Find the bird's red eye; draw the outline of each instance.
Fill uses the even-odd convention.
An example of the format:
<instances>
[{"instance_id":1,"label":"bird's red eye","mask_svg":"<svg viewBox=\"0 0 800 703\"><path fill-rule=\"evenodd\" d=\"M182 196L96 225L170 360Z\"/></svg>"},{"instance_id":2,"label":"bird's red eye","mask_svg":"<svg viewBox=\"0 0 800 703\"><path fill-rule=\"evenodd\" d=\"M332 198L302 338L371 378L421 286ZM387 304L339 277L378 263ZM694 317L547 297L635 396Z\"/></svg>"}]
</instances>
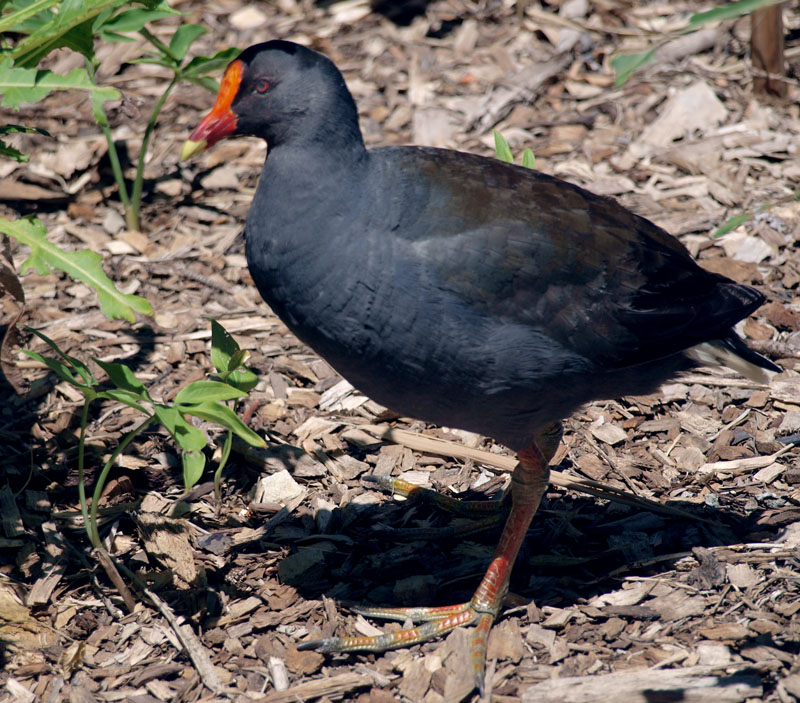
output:
<instances>
[{"instance_id":1,"label":"bird's red eye","mask_svg":"<svg viewBox=\"0 0 800 703\"><path fill-rule=\"evenodd\" d=\"M270 87L269 82L265 79L257 79L255 86L256 92L264 94L263 93L267 92Z\"/></svg>"}]
</instances>

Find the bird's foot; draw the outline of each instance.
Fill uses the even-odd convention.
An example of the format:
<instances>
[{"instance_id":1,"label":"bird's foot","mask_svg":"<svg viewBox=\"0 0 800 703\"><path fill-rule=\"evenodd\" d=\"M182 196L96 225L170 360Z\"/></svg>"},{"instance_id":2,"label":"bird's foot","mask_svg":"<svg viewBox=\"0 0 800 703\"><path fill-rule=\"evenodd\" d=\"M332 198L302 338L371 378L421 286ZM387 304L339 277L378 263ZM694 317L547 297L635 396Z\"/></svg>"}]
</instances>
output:
<instances>
[{"instance_id":1,"label":"bird's foot","mask_svg":"<svg viewBox=\"0 0 800 703\"><path fill-rule=\"evenodd\" d=\"M362 651L379 652L405 647L439 638L460 626L476 625L470 643L470 656L475 687L484 692L484 675L489 633L499 610L500 599L491 604L480 602L477 594L470 601L450 606L432 607L406 607L392 608L370 607L353 607L354 611L362 615L380 619L424 623L411 628L374 636L348 637L334 637L301 643L298 650L314 650L324 653L342 653Z\"/></svg>"},{"instance_id":2,"label":"bird's foot","mask_svg":"<svg viewBox=\"0 0 800 703\"><path fill-rule=\"evenodd\" d=\"M499 524L506 515L508 507L505 501L463 501L444 495L433 490L418 486L399 478L379 476L365 476L364 480L375 483L386 492L428 504L450 513L470 518L479 518L471 521L439 528L376 528L377 536L406 540L461 538L484 531Z\"/></svg>"},{"instance_id":3,"label":"bird's foot","mask_svg":"<svg viewBox=\"0 0 800 703\"><path fill-rule=\"evenodd\" d=\"M450 497L433 490L421 487L396 477L368 475L362 478L366 481L378 484L379 488L393 495L398 495L432 505L452 514L473 517L484 515L494 515L499 513L507 506L503 500L465 501Z\"/></svg>"}]
</instances>

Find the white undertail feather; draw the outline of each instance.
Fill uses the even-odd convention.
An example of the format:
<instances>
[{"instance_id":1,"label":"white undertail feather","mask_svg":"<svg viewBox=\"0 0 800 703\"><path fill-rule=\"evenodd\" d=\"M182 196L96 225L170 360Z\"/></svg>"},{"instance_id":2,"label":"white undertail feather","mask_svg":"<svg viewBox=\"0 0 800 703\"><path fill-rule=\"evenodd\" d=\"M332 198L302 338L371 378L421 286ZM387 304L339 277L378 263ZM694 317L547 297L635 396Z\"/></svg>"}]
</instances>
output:
<instances>
[{"instance_id":1,"label":"white undertail feather","mask_svg":"<svg viewBox=\"0 0 800 703\"><path fill-rule=\"evenodd\" d=\"M776 373L760 367L743 358L723 344L713 341L701 343L688 349L684 352L693 360L703 365L712 366L724 366L733 370L753 381L762 384L769 385L771 377Z\"/></svg>"}]
</instances>

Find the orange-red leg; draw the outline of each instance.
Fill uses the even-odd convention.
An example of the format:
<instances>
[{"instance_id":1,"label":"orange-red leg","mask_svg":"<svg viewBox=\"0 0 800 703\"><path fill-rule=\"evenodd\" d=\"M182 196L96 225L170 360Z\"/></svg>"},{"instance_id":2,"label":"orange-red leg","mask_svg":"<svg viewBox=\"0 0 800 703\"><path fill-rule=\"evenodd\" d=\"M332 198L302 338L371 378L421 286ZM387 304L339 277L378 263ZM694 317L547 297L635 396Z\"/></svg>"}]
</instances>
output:
<instances>
[{"instance_id":1,"label":"orange-red leg","mask_svg":"<svg viewBox=\"0 0 800 703\"><path fill-rule=\"evenodd\" d=\"M549 478L548 462L554 454L561 436L561 424L557 423L537 435L534 444L518 453L518 463L512 475L511 494L512 505L499 542L489 567L470 601L452 606L425 608L355 608L356 612L373 617L403 621L407 619L425 623L406 630L370 637L344 637L305 642L299 648L325 652L384 651L407 646L436 638L462 625L476 624L471 641L471 655L475 685L482 691L489 631L500 610L507 591L512 568L532 519L546 490Z\"/></svg>"}]
</instances>

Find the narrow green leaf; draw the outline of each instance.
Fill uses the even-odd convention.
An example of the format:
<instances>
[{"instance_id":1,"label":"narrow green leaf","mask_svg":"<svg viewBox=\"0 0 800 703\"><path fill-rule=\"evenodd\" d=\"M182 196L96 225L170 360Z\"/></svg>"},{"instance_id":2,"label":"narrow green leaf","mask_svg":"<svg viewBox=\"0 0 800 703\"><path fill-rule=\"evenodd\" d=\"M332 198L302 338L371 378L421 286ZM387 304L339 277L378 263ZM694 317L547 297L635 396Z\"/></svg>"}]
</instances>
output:
<instances>
[{"instance_id":1,"label":"narrow green leaf","mask_svg":"<svg viewBox=\"0 0 800 703\"><path fill-rule=\"evenodd\" d=\"M206 460L204 455L201 451L193 450L186 450L181 453L183 472L184 486L187 491L193 487L200 479L204 473Z\"/></svg>"},{"instance_id":2,"label":"narrow green leaf","mask_svg":"<svg viewBox=\"0 0 800 703\"><path fill-rule=\"evenodd\" d=\"M493 130L496 155L499 160L509 163L513 163L513 156L507 141L501 133L497 130Z\"/></svg>"},{"instance_id":3,"label":"narrow green leaf","mask_svg":"<svg viewBox=\"0 0 800 703\"><path fill-rule=\"evenodd\" d=\"M526 148L523 153L521 163L523 167L531 169L535 169L535 156L530 148Z\"/></svg>"},{"instance_id":4,"label":"narrow green leaf","mask_svg":"<svg viewBox=\"0 0 800 703\"><path fill-rule=\"evenodd\" d=\"M95 31L124 33L137 32L149 22L170 17L178 16L182 13L172 10L153 10L143 7L124 10L106 21L99 27L95 27Z\"/></svg>"},{"instance_id":5,"label":"narrow green leaf","mask_svg":"<svg viewBox=\"0 0 800 703\"><path fill-rule=\"evenodd\" d=\"M253 431L245 425L235 413L226 406L214 403L203 403L190 406L181 406L180 411L218 424L233 432L252 446L261 447L266 446L265 442Z\"/></svg>"},{"instance_id":6,"label":"narrow green leaf","mask_svg":"<svg viewBox=\"0 0 800 703\"><path fill-rule=\"evenodd\" d=\"M693 31L706 24L731 19L748 14L760 9L783 2L785 0L740 0L736 2L731 2L711 10L694 14L690 19L687 30Z\"/></svg>"},{"instance_id":7,"label":"narrow green leaf","mask_svg":"<svg viewBox=\"0 0 800 703\"><path fill-rule=\"evenodd\" d=\"M149 412L145 407L138 402L140 399L139 395L134 393L119 389L108 389L110 390L98 392L96 397L118 401L141 412L144 414L148 414Z\"/></svg>"},{"instance_id":8,"label":"narrow green leaf","mask_svg":"<svg viewBox=\"0 0 800 703\"><path fill-rule=\"evenodd\" d=\"M173 406L154 405L154 415L180 446L186 450L199 450L205 447L207 443L205 434L199 429L190 424L183 415L181 410Z\"/></svg>"},{"instance_id":9,"label":"narrow green leaf","mask_svg":"<svg viewBox=\"0 0 800 703\"><path fill-rule=\"evenodd\" d=\"M80 387L81 385L72 373L68 365L58 360L51 357L46 357L39 353L30 350L22 349L22 353L35 360L46 365L52 371L62 380L76 387Z\"/></svg>"},{"instance_id":10,"label":"narrow green leaf","mask_svg":"<svg viewBox=\"0 0 800 703\"><path fill-rule=\"evenodd\" d=\"M27 162L29 159L29 155L22 152L0 140L0 157L8 158L20 162Z\"/></svg>"},{"instance_id":11,"label":"narrow green leaf","mask_svg":"<svg viewBox=\"0 0 800 703\"><path fill-rule=\"evenodd\" d=\"M752 219L752 215L748 213L744 213L733 217L728 220L713 233L712 237L717 238L733 230Z\"/></svg>"},{"instance_id":12,"label":"narrow green leaf","mask_svg":"<svg viewBox=\"0 0 800 703\"><path fill-rule=\"evenodd\" d=\"M176 405L188 405L207 402L225 401L246 396L247 394L230 385L216 381L204 380L190 383L179 391L174 400Z\"/></svg>"},{"instance_id":13,"label":"narrow green leaf","mask_svg":"<svg viewBox=\"0 0 800 703\"><path fill-rule=\"evenodd\" d=\"M37 103L55 90L85 90L102 100L116 99L120 95L114 88L95 86L84 69L76 69L64 76L48 71L13 66L10 57L0 58L0 95L3 95L2 105L11 108L18 108L21 103Z\"/></svg>"},{"instance_id":14,"label":"narrow green leaf","mask_svg":"<svg viewBox=\"0 0 800 703\"><path fill-rule=\"evenodd\" d=\"M646 51L634 54L626 55L617 55L611 59L611 63L612 67L616 73L615 86L618 88L625 84L633 73L654 59L656 47L653 47Z\"/></svg>"},{"instance_id":15,"label":"narrow green leaf","mask_svg":"<svg viewBox=\"0 0 800 703\"><path fill-rule=\"evenodd\" d=\"M106 372L110 379L118 388L129 392L138 396L140 400L151 400L149 393L145 385L137 378L132 370L124 364L113 362L107 362L94 358L94 361Z\"/></svg>"},{"instance_id":16,"label":"narrow green leaf","mask_svg":"<svg viewBox=\"0 0 800 703\"><path fill-rule=\"evenodd\" d=\"M212 363L218 372L224 372L232 370L230 366L232 357L241 349L233 337L216 320L212 319L211 322L212 335L211 348L211 357Z\"/></svg>"},{"instance_id":17,"label":"narrow green leaf","mask_svg":"<svg viewBox=\"0 0 800 703\"><path fill-rule=\"evenodd\" d=\"M169 44L169 48L173 56L179 61L183 61L190 45L198 38L210 30L196 24L183 24L175 31Z\"/></svg>"},{"instance_id":18,"label":"narrow green leaf","mask_svg":"<svg viewBox=\"0 0 800 703\"><path fill-rule=\"evenodd\" d=\"M95 252L87 250L66 253L46 239L44 226L37 218L25 218L13 221L0 218L0 230L31 248L30 257L23 263L22 274L33 267L42 275L48 274L51 266L65 272L74 279L85 283L95 290L103 313L111 319L122 318L131 322L135 321L135 312L146 315L152 315L153 311L148 301L143 297L121 293L101 267L102 257Z\"/></svg>"},{"instance_id":19,"label":"narrow green leaf","mask_svg":"<svg viewBox=\"0 0 800 703\"><path fill-rule=\"evenodd\" d=\"M0 125L0 135L15 133L36 133L49 137L53 137L48 131L41 128L23 125L9 124L7 125Z\"/></svg>"},{"instance_id":20,"label":"narrow green leaf","mask_svg":"<svg viewBox=\"0 0 800 703\"><path fill-rule=\"evenodd\" d=\"M71 369L77 371L85 383L92 386L97 385L97 382L87 364L76 358L63 352L56 342L40 331L24 324L24 329L39 337L61 358L62 358Z\"/></svg>"},{"instance_id":21,"label":"narrow green leaf","mask_svg":"<svg viewBox=\"0 0 800 703\"><path fill-rule=\"evenodd\" d=\"M188 79L196 79L219 71L223 69L242 52L236 48L232 48L218 52L211 57L199 56L193 58L182 70L183 76Z\"/></svg>"}]
</instances>

